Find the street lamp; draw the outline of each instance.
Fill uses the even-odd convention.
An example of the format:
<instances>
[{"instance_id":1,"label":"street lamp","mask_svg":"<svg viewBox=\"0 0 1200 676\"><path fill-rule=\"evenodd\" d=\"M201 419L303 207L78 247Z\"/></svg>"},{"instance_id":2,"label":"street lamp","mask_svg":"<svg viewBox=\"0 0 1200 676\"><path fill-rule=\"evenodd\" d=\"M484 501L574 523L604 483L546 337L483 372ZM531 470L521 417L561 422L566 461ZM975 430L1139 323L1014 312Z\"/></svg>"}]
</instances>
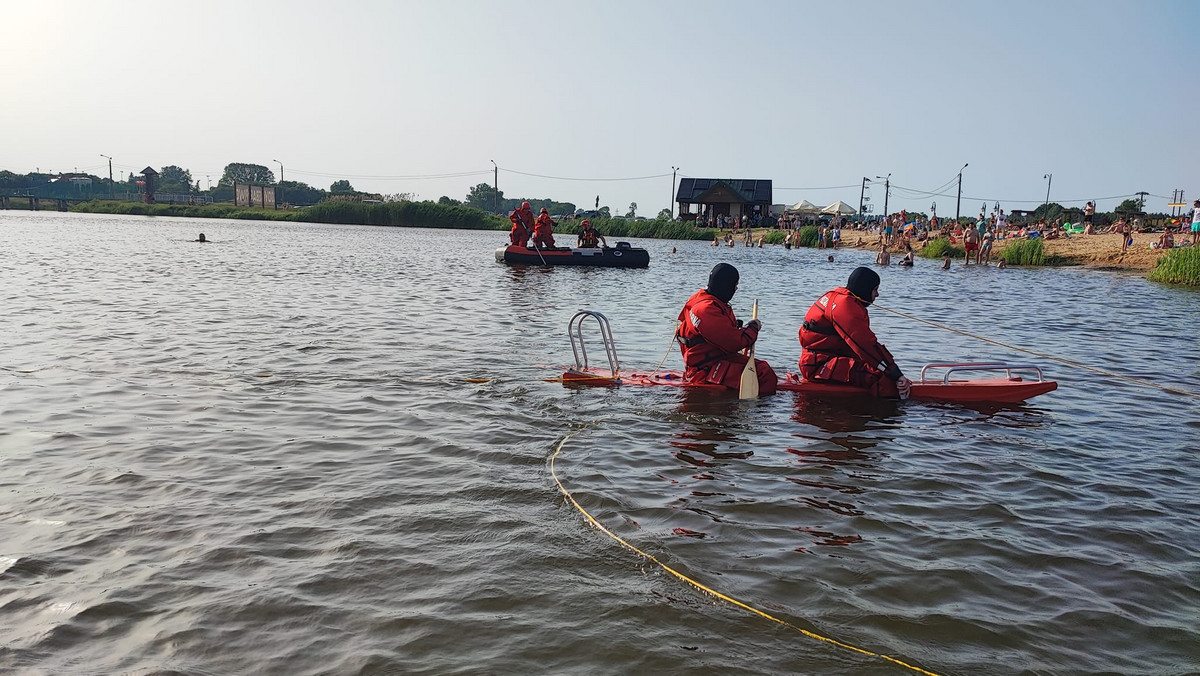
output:
<instances>
[{"instance_id":1,"label":"street lamp","mask_svg":"<svg viewBox=\"0 0 1200 676\"><path fill-rule=\"evenodd\" d=\"M278 185L279 185L278 195L276 197L276 205L281 203L286 204L285 200L283 198L283 194L284 190L282 184L284 180L284 168L283 163L276 159L274 161L280 165L280 172Z\"/></svg>"},{"instance_id":2,"label":"street lamp","mask_svg":"<svg viewBox=\"0 0 1200 676\"><path fill-rule=\"evenodd\" d=\"M885 178L885 196L884 215L885 219L889 214L888 209L888 201L890 190L890 172L886 177L882 176L876 176L877 179L881 178Z\"/></svg>"},{"instance_id":3,"label":"street lamp","mask_svg":"<svg viewBox=\"0 0 1200 676\"><path fill-rule=\"evenodd\" d=\"M960 217L961 195L962 191L961 190L962 173L969 164L965 163L958 173L958 192L956 204L956 223Z\"/></svg>"},{"instance_id":4,"label":"street lamp","mask_svg":"<svg viewBox=\"0 0 1200 676\"><path fill-rule=\"evenodd\" d=\"M1048 180L1047 186L1047 190L1046 195L1045 204L1048 204L1049 202L1050 189L1052 181L1052 173L1048 174L1045 174L1043 178Z\"/></svg>"},{"instance_id":5,"label":"street lamp","mask_svg":"<svg viewBox=\"0 0 1200 676\"><path fill-rule=\"evenodd\" d=\"M112 161L112 157L102 154L99 155L107 159L108 159L109 177L109 191L111 196L113 192L113 184Z\"/></svg>"},{"instance_id":6,"label":"street lamp","mask_svg":"<svg viewBox=\"0 0 1200 676\"><path fill-rule=\"evenodd\" d=\"M671 219L674 219L674 211L676 191L675 192L676 174L678 170L678 167L672 166L673 173L672 178L671 200L669 204Z\"/></svg>"},{"instance_id":7,"label":"street lamp","mask_svg":"<svg viewBox=\"0 0 1200 676\"><path fill-rule=\"evenodd\" d=\"M500 213L498 207L498 166L493 160L489 160L494 164L494 184L493 207L493 213Z\"/></svg>"}]
</instances>

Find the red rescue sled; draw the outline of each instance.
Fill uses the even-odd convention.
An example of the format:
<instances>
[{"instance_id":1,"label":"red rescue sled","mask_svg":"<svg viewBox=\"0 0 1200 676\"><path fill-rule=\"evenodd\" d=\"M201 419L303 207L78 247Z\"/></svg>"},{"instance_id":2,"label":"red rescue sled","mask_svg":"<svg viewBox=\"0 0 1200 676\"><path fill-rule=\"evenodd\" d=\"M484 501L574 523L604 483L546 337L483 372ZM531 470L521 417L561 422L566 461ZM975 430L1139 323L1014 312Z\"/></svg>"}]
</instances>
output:
<instances>
[{"instance_id":1,"label":"red rescue sled","mask_svg":"<svg viewBox=\"0 0 1200 676\"><path fill-rule=\"evenodd\" d=\"M980 363L928 364L922 371L922 379L913 381L910 399L952 403L1017 403L1057 389L1057 382L1043 379L1039 367L1028 365L1016 365L990 362ZM734 392L720 385L686 382L681 371L625 372L614 377L611 370L591 367L581 369L573 367L562 374L562 381L567 384L588 386L655 385L703 389ZM795 392L805 395L828 397L873 397L870 391L841 383L809 381L789 372L778 384L778 390ZM964 379L950 378L951 373L970 370L1006 371L1006 376L976 379ZM938 381L924 378L926 370L947 366L947 373ZM1026 379L1015 372L1030 372L1036 374L1036 379Z\"/></svg>"},{"instance_id":2,"label":"red rescue sled","mask_svg":"<svg viewBox=\"0 0 1200 676\"><path fill-rule=\"evenodd\" d=\"M919 378L913 381L910 398L925 401L968 404L977 403L1019 403L1058 388L1055 381L1045 380L1039 367L998 362L963 362L959 363L931 363L922 368ZM562 374L563 384L582 386L657 385L734 392L720 385L686 382L681 371L620 371L608 322L601 314L582 310L572 318L568 329L576 364ZM846 384L809 381L790 373L779 380L778 389L812 396L865 398L875 396L867 390ZM609 365L608 369L589 366L581 331L582 321L588 317L594 317L599 325ZM966 379L959 376L972 372L994 374L990 377Z\"/></svg>"}]
</instances>

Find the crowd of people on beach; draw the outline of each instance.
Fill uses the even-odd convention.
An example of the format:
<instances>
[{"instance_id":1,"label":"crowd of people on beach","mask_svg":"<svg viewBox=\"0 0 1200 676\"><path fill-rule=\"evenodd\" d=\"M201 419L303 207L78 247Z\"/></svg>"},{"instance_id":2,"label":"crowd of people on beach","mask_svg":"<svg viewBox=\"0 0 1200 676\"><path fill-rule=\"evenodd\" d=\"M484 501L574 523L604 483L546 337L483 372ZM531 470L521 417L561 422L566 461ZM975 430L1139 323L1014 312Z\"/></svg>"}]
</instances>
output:
<instances>
[{"instance_id":1,"label":"crowd of people on beach","mask_svg":"<svg viewBox=\"0 0 1200 676\"><path fill-rule=\"evenodd\" d=\"M1196 245L1200 232L1200 199L1194 203L1190 231L1187 217L1172 219L1149 228L1138 215L1118 215L1117 220L1108 226L1097 225L1095 202L1087 202L1079 223L1071 224L1062 215L1048 222L1043 216L1032 222L1012 223L998 203L990 215L982 211L972 222L969 218L955 219L939 222L937 216L908 215L904 210L873 221L860 222L841 217L825 220L801 219L789 214L780 218L775 226L784 231L784 248L800 247L801 226L808 222L818 228L816 248L841 248L843 229L853 229L865 234L869 239L860 234L853 246L857 248L869 247L877 250L876 265L890 265L893 252L900 255L899 266L913 266L915 253L934 239L945 237L952 245L960 245L964 252L964 264L991 265L996 242L1004 240L1067 239L1081 235L1118 234L1118 250L1122 256L1133 246L1134 233L1156 232L1161 225L1160 237L1148 244L1149 249L1169 249ZM717 232L711 245L733 247L739 239L746 246L764 246L764 236L753 237L750 227L738 228L744 221L734 220L734 226L726 233Z\"/></svg>"}]
</instances>

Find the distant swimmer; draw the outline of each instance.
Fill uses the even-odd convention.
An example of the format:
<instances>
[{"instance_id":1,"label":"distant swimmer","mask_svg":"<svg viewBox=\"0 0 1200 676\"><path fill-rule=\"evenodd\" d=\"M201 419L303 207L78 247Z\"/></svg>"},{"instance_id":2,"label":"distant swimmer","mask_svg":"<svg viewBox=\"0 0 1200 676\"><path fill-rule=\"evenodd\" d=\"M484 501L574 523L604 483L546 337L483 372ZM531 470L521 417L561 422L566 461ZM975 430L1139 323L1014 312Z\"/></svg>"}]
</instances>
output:
<instances>
[{"instance_id":1,"label":"distant swimmer","mask_svg":"<svg viewBox=\"0 0 1200 676\"><path fill-rule=\"evenodd\" d=\"M199 233L198 239L194 240L194 241L202 243L207 243L207 241L204 233Z\"/></svg>"},{"instance_id":2,"label":"distant swimmer","mask_svg":"<svg viewBox=\"0 0 1200 676\"><path fill-rule=\"evenodd\" d=\"M827 261L830 262L834 262L834 258L831 254L827 257Z\"/></svg>"}]
</instances>

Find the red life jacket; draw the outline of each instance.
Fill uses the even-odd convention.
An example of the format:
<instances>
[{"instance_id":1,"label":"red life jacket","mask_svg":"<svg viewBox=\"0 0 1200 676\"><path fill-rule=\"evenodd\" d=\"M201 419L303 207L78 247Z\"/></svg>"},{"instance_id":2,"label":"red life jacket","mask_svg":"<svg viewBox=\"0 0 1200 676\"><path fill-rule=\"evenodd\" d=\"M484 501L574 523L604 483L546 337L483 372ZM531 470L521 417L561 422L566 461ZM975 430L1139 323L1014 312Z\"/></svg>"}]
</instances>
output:
<instances>
[{"instance_id":1,"label":"red life jacket","mask_svg":"<svg viewBox=\"0 0 1200 676\"><path fill-rule=\"evenodd\" d=\"M598 243L598 232L593 228L586 228L581 230L578 236L579 240L580 246L586 248L595 248Z\"/></svg>"},{"instance_id":2,"label":"red life jacket","mask_svg":"<svg viewBox=\"0 0 1200 676\"><path fill-rule=\"evenodd\" d=\"M814 372L820 365L837 357L848 357L845 363L859 362L870 370L883 373L893 380L899 378L901 373L891 354L879 341L871 329L866 305L843 286L821 296L807 312L798 334L802 349L799 364L802 372Z\"/></svg>"},{"instance_id":3,"label":"red life jacket","mask_svg":"<svg viewBox=\"0 0 1200 676\"><path fill-rule=\"evenodd\" d=\"M677 317L682 323L678 336L685 365L690 370L733 355L750 346L756 341L759 331L755 328L738 328L734 313L727 303L701 289L690 297Z\"/></svg>"}]
</instances>

